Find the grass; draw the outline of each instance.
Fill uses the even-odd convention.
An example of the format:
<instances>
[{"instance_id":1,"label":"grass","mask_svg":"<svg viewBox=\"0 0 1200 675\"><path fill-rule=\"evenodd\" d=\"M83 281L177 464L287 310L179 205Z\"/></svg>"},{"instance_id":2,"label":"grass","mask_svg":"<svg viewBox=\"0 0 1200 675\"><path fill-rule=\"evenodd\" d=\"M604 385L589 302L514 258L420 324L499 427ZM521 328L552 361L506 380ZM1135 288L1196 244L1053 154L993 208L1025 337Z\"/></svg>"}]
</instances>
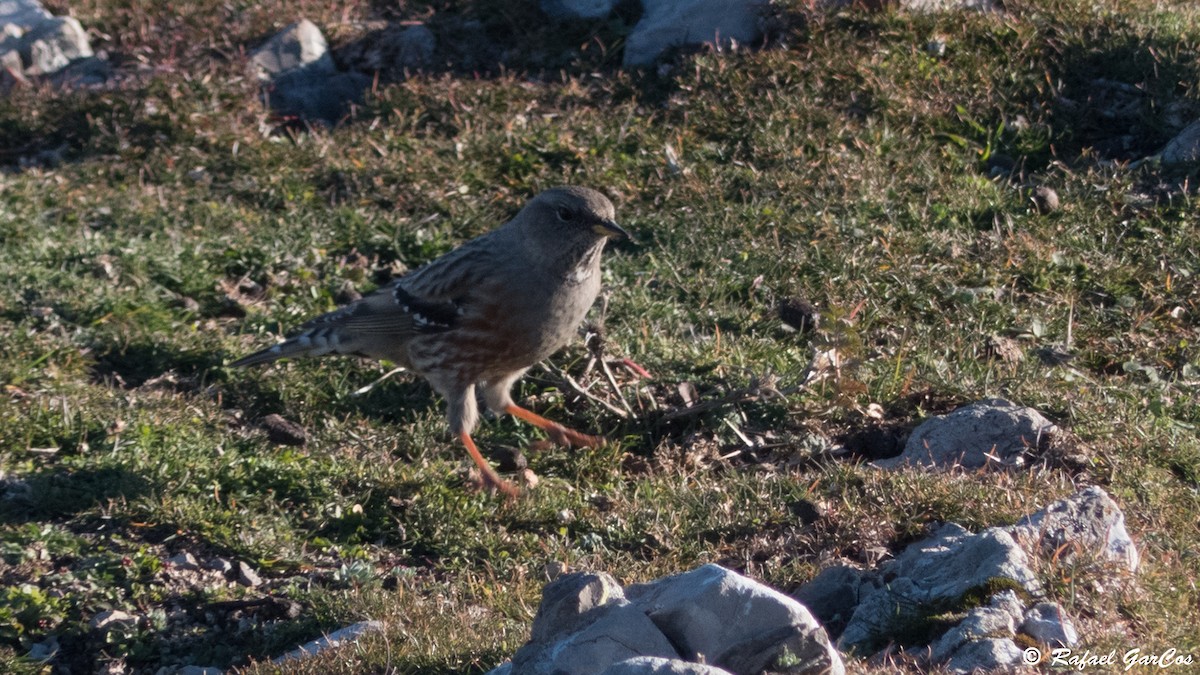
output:
<instances>
[{"instance_id":1,"label":"grass","mask_svg":"<svg viewBox=\"0 0 1200 675\"><path fill-rule=\"evenodd\" d=\"M126 75L113 89L16 89L0 107L0 375L0 669L42 672L19 656L53 636L73 671L119 661L142 673L188 663L274 673L268 660L319 634L368 617L386 622L384 634L285 671L483 673L524 642L550 564L607 571L627 584L718 561L788 591L836 556L866 565L920 537L931 522L954 521L974 530L1005 524L1086 484L1102 484L1122 505L1145 562L1137 580L1118 586L1097 568L1046 563L1042 582L1078 621L1084 648L1198 653L1197 557L1200 265L1194 169L1127 164L1154 151L1200 112L1200 19L1189 2L1008 2L1005 14L820 13L781 3L764 49L679 55L662 71L625 73L617 68L630 13L598 26L543 27L533 3L257 3L70 3ZM600 187L618 202L618 216L640 239L607 255L604 321L607 354L634 359L654 375L646 382L617 367L617 382L635 414L625 418L569 392L559 376L534 368L517 393L539 412L616 441L603 449L528 453L540 485L514 504L466 490L468 460L445 431L441 404L421 381L393 378L356 397L387 368L353 360L302 362L237 372L224 365L335 303L346 287L368 290L506 219L536 190L563 182ZM383 17L427 20L435 28L474 17L488 40L537 24L504 58L464 70L439 60L427 73L381 85L339 129L262 133L267 116L241 72L244 52L299 13L328 29L336 45L355 39L346 21ZM861 461L871 437L886 444L930 415L994 394L1038 408L1071 432L1083 461L1002 475L882 473ZM164 559L181 552L250 563L266 580L252 590L208 572L164 572ZM770 377L788 397L737 397L702 414L675 416L683 383L713 402ZM791 296L814 301L824 321L812 336L783 331L775 307ZM486 420L478 436L485 448L530 446L541 436L510 419ZM551 361L615 401L613 389L592 370L582 338ZM814 349L836 348L844 359L837 376L797 389ZM272 445L259 422L273 412L306 428L307 446ZM87 622L109 608L137 615L136 624L97 634ZM1058 192L1063 208L1040 214L1029 195L1040 184ZM272 605L225 609L266 595L299 605L294 617ZM998 336L1015 340L1021 359L1003 360L991 348ZM1068 350L1074 358L1053 366L1037 356L1044 349ZM824 513L809 525L795 515L806 501Z\"/></svg>"}]
</instances>

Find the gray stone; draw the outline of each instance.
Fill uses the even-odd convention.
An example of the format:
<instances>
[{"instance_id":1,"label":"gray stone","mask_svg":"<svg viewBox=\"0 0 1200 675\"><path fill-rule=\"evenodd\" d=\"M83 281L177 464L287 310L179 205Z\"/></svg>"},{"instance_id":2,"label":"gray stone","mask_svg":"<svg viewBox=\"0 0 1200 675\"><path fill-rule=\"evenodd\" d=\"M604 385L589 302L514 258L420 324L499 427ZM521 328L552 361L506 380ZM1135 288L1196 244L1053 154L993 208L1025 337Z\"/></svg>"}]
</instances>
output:
<instances>
[{"instance_id":1,"label":"gray stone","mask_svg":"<svg viewBox=\"0 0 1200 675\"><path fill-rule=\"evenodd\" d=\"M53 18L52 14L43 7L41 3L36 0L0 0L0 26L6 27L11 25L26 30L41 23L46 20Z\"/></svg>"},{"instance_id":2,"label":"gray stone","mask_svg":"<svg viewBox=\"0 0 1200 675\"><path fill-rule=\"evenodd\" d=\"M1078 635L1071 621L1064 613L1057 603L1044 602L1036 605L1028 610L1019 629L1023 633L1043 644L1055 648L1070 647L1078 643Z\"/></svg>"},{"instance_id":3,"label":"gray stone","mask_svg":"<svg viewBox=\"0 0 1200 675\"><path fill-rule=\"evenodd\" d=\"M200 569L200 566L195 556L188 552L182 552L167 559L167 563L178 569L191 571Z\"/></svg>"},{"instance_id":4,"label":"gray stone","mask_svg":"<svg viewBox=\"0 0 1200 675\"><path fill-rule=\"evenodd\" d=\"M106 610L93 616L89 623L89 629L96 631L102 632L121 627L132 627L136 625L138 620L135 616L120 610Z\"/></svg>"},{"instance_id":5,"label":"gray stone","mask_svg":"<svg viewBox=\"0 0 1200 675\"><path fill-rule=\"evenodd\" d=\"M219 572L222 574L227 575L234 570L234 566L232 562L223 558L217 557L209 560L204 563L204 568L210 570Z\"/></svg>"},{"instance_id":6,"label":"gray stone","mask_svg":"<svg viewBox=\"0 0 1200 675\"><path fill-rule=\"evenodd\" d=\"M262 81L272 80L285 73L302 69L312 72L332 73L336 70L325 39L317 26L307 19L302 19L286 27L251 54L250 61L256 75Z\"/></svg>"},{"instance_id":7,"label":"gray stone","mask_svg":"<svg viewBox=\"0 0 1200 675\"><path fill-rule=\"evenodd\" d=\"M616 4L616 0L541 0L540 5L541 10L551 18L561 20L578 20L599 19L607 17L612 11Z\"/></svg>"},{"instance_id":8,"label":"gray stone","mask_svg":"<svg viewBox=\"0 0 1200 675\"><path fill-rule=\"evenodd\" d=\"M250 565L240 560L237 565L237 581L242 585L250 587L255 587L262 584L262 579Z\"/></svg>"},{"instance_id":9,"label":"gray stone","mask_svg":"<svg viewBox=\"0 0 1200 675\"><path fill-rule=\"evenodd\" d=\"M844 649L871 649L890 640L895 631L930 608L960 601L968 592L989 586L998 579L1006 579L1016 583L1030 593L1038 593L1039 587L1025 553L1004 529L994 528L973 535L952 522L943 526L930 538L912 544L896 558L881 567L879 575L888 582L863 600L855 610L839 642Z\"/></svg>"},{"instance_id":10,"label":"gray stone","mask_svg":"<svg viewBox=\"0 0 1200 675\"><path fill-rule=\"evenodd\" d=\"M356 623L305 644L273 660L274 664L282 664L291 661L311 657L329 649L333 649L348 643L353 643L365 635L382 631L384 627L382 622L370 620Z\"/></svg>"},{"instance_id":11,"label":"gray stone","mask_svg":"<svg viewBox=\"0 0 1200 675\"><path fill-rule=\"evenodd\" d=\"M93 53L88 37L78 20L72 17L55 17L42 7L40 3L23 0L0 0L0 62L17 82L25 76L47 75L57 72L77 60L92 57Z\"/></svg>"},{"instance_id":12,"label":"gray stone","mask_svg":"<svg viewBox=\"0 0 1200 675\"><path fill-rule=\"evenodd\" d=\"M1003 467L1022 466L1029 449L1040 446L1058 428L1034 409L1016 405L1003 399L987 399L958 409L947 415L930 418L913 431L902 454L898 457L875 461L875 465L885 469L905 466L919 466L941 469L956 467L975 469L991 466Z\"/></svg>"},{"instance_id":13,"label":"gray stone","mask_svg":"<svg viewBox=\"0 0 1200 675\"><path fill-rule=\"evenodd\" d=\"M675 659L642 656L631 658L614 664L602 672L602 675L731 675L728 671L712 666Z\"/></svg>"},{"instance_id":14,"label":"gray stone","mask_svg":"<svg viewBox=\"0 0 1200 675\"><path fill-rule=\"evenodd\" d=\"M779 592L717 565L709 564L688 572L644 584L632 585L626 589L626 596L659 627L686 659L708 663L738 674L758 673L767 669L785 669L790 672L842 674L845 670L840 656L830 643L823 629L804 606Z\"/></svg>"},{"instance_id":15,"label":"gray stone","mask_svg":"<svg viewBox=\"0 0 1200 675\"><path fill-rule=\"evenodd\" d=\"M53 635L42 641L32 644L29 651L26 655L27 659L35 661L48 661L57 656L60 650L60 644L56 636Z\"/></svg>"},{"instance_id":16,"label":"gray stone","mask_svg":"<svg viewBox=\"0 0 1200 675\"><path fill-rule=\"evenodd\" d=\"M1022 651L1013 640L1006 638L985 638L963 645L946 664L946 669L954 673L983 673L1001 671L1005 672L1022 663Z\"/></svg>"},{"instance_id":17,"label":"gray stone","mask_svg":"<svg viewBox=\"0 0 1200 675\"><path fill-rule=\"evenodd\" d=\"M1185 128L1165 145L1159 154L1162 163L1167 165L1195 164L1200 162L1200 119Z\"/></svg>"},{"instance_id":18,"label":"gray stone","mask_svg":"<svg viewBox=\"0 0 1200 675\"><path fill-rule=\"evenodd\" d=\"M847 623L862 598L878 589L878 583L872 574L845 564L837 564L826 568L793 593L793 597L804 605L821 623L830 632L839 632Z\"/></svg>"},{"instance_id":19,"label":"gray stone","mask_svg":"<svg viewBox=\"0 0 1200 675\"><path fill-rule=\"evenodd\" d=\"M531 630L531 642L546 643L574 631L589 620L581 617L595 608L625 600L622 588L612 576L605 573L578 572L561 576L544 587L542 599Z\"/></svg>"},{"instance_id":20,"label":"gray stone","mask_svg":"<svg viewBox=\"0 0 1200 675\"><path fill-rule=\"evenodd\" d=\"M533 640L517 651L512 660L512 672L524 675L594 675L604 672L610 665L638 656L656 656L673 659L679 656L671 643L643 612L625 600L615 599L589 609L577 617L567 616L571 631L561 631L542 623L541 632L551 638L541 642ZM535 631L540 627L535 619Z\"/></svg>"},{"instance_id":21,"label":"gray stone","mask_svg":"<svg viewBox=\"0 0 1200 675\"><path fill-rule=\"evenodd\" d=\"M624 66L644 66L653 63L661 53L671 47L685 45L710 44L728 45L732 41L743 43L753 42L759 35L759 13L766 5L766 0L643 0L644 13L627 38L624 59Z\"/></svg>"},{"instance_id":22,"label":"gray stone","mask_svg":"<svg viewBox=\"0 0 1200 675\"><path fill-rule=\"evenodd\" d=\"M31 29L22 36L21 55L26 65L25 74L30 75L44 75L56 72L70 64L73 60L93 56L93 51L85 31L77 19L70 17L54 17L44 21Z\"/></svg>"},{"instance_id":23,"label":"gray stone","mask_svg":"<svg viewBox=\"0 0 1200 675\"><path fill-rule=\"evenodd\" d=\"M952 662L957 654L973 642L990 638L1011 638L1015 636L1017 623L1021 621L1024 607L1015 594L1011 590L996 594L988 606L972 609L960 623L952 628L931 645L930 659L936 663Z\"/></svg>"},{"instance_id":24,"label":"gray stone","mask_svg":"<svg viewBox=\"0 0 1200 675\"><path fill-rule=\"evenodd\" d=\"M989 11L996 9L995 0L900 0L900 6L904 9L916 12L938 12L962 10Z\"/></svg>"},{"instance_id":25,"label":"gray stone","mask_svg":"<svg viewBox=\"0 0 1200 675\"><path fill-rule=\"evenodd\" d=\"M1017 540L1028 549L1038 551L1045 556L1070 557L1080 554L1099 556L1135 572L1140 564L1140 554L1126 529L1123 512L1112 498L1099 486L1091 486L1020 520L1010 531Z\"/></svg>"}]
</instances>

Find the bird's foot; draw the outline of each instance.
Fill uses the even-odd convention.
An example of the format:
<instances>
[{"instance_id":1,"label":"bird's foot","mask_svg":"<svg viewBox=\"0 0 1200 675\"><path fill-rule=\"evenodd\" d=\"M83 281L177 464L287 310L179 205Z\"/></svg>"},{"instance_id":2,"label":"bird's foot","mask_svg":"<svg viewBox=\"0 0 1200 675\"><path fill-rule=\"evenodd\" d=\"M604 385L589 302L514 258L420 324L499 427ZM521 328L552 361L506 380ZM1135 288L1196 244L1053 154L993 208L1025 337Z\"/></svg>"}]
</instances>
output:
<instances>
[{"instance_id":1,"label":"bird's foot","mask_svg":"<svg viewBox=\"0 0 1200 675\"><path fill-rule=\"evenodd\" d=\"M501 478L480 454L471 436L465 432L460 434L460 439L479 470L479 478L482 488L499 492L511 499L520 496L520 491L516 487Z\"/></svg>"},{"instance_id":2,"label":"bird's foot","mask_svg":"<svg viewBox=\"0 0 1200 675\"><path fill-rule=\"evenodd\" d=\"M598 447L607 442L605 438L588 435L568 428L521 407L512 404L506 407L506 411L514 416L538 427L544 430L553 442L566 447Z\"/></svg>"}]
</instances>

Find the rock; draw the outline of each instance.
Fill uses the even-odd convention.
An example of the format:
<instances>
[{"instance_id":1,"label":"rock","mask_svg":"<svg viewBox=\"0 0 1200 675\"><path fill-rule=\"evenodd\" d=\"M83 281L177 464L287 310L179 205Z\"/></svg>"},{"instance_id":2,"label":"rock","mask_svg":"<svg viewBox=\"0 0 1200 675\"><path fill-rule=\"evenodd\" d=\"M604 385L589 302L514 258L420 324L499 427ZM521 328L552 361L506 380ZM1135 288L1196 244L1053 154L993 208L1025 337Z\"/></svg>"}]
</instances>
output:
<instances>
[{"instance_id":1,"label":"rock","mask_svg":"<svg viewBox=\"0 0 1200 675\"><path fill-rule=\"evenodd\" d=\"M307 440L305 428L276 414L269 414L262 419L262 425L266 431L269 440L274 443L292 446L304 446Z\"/></svg>"},{"instance_id":2,"label":"rock","mask_svg":"<svg viewBox=\"0 0 1200 675\"><path fill-rule=\"evenodd\" d=\"M13 26L22 30L26 30L54 17L52 14L43 7L41 3L36 0L2 0L0 4L0 26L4 27Z\"/></svg>"},{"instance_id":3,"label":"rock","mask_svg":"<svg viewBox=\"0 0 1200 675\"><path fill-rule=\"evenodd\" d=\"M224 558L216 557L205 562L203 566L206 569L219 572L224 575L228 576L233 571L234 567L232 562Z\"/></svg>"},{"instance_id":4,"label":"rock","mask_svg":"<svg viewBox=\"0 0 1200 675\"><path fill-rule=\"evenodd\" d=\"M1185 128L1165 145L1159 154L1161 162L1165 165L1180 165L1200 163L1200 119Z\"/></svg>"},{"instance_id":5,"label":"rock","mask_svg":"<svg viewBox=\"0 0 1200 675\"><path fill-rule=\"evenodd\" d=\"M285 118L296 118L333 125L346 116L352 104L361 102L364 92L371 83L371 78L359 72L338 72L321 31L309 20L301 19L271 38L252 54L250 61L255 74L264 85L263 96L270 108L277 114Z\"/></svg>"},{"instance_id":6,"label":"rock","mask_svg":"<svg viewBox=\"0 0 1200 675\"><path fill-rule=\"evenodd\" d=\"M200 569L199 561L189 552L182 552L167 559L167 563L178 569L191 571Z\"/></svg>"},{"instance_id":7,"label":"rock","mask_svg":"<svg viewBox=\"0 0 1200 675\"><path fill-rule=\"evenodd\" d=\"M1010 530L1014 537L1030 550L1040 551L1043 556L1070 559L1077 554L1096 555L1122 566L1135 573L1140 563L1139 551L1127 532L1123 513L1114 500L1099 486L1091 486L1020 520Z\"/></svg>"},{"instance_id":8,"label":"rock","mask_svg":"<svg viewBox=\"0 0 1200 675\"><path fill-rule=\"evenodd\" d=\"M991 11L996 9L995 0L900 0L899 4L901 8L916 12L944 12L960 10Z\"/></svg>"},{"instance_id":9,"label":"rock","mask_svg":"<svg viewBox=\"0 0 1200 675\"><path fill-rule=\"evenodd\" d=\"M48 661L56 657L61 649L60 644L56 636L51 635L46 639L31 645L29 651L26 655L26 658L33 661Z\"/></svg>"},{"instance_id":10,"label":"rock","mask_svg":"<svg viewBox=\"0 0 1200 675\"><path fill-rule=\"evenodd\" d=\"M1061 607L1057 603L1044 602L1036 605L1027 611L1019 628L1020 632L1025 634L1043 644L1055 648L1071 647L1078 642L1078 635L1073 625L1063 612Z\"/></svg>"},{"instance_id":11,"label":"rock","mask_svg":"<svg viewBox=\"0 0 1200 675\"><path fill-rule=\"evenodd\" d=\"M675 46L701 44L716 44L727 45L732 41L743 43L753 42L759 35L759 12L766 4L766 0L643 0L644 13L627 38L624 59L624 66L645 66L654 62L663 51Z\"/></svg>"},{"instance_id":12,"label":"rock","mask_svg":"<svg viewBox=\"0 0 1200 675\"><path fill-rule=\"evenodd\" d=\"M336 70L325 39L319 28L308 19L302 19L284 28L250 55L250 62L258 79L264 82L272 80L285 73L303 69L312 72L332 73Z\"/></svg>"},{"instance_id":13,"label":"rock","mask_svg":"<svg viewBox=\"0 0 1200 675\"><path fill-rule=\"evenodd\" d=\"M888 469L904 466L920 466L943 470L953 467L976 469L988 466L1010 467L1023 465L1029 449L1039 447L1058 428L1034 409L1016 405L1003 399L987 399L957 409L949 414L928 419L912 432L902 454L898 457L874 461L875 466Z\"/></svg>"},{"instance_id":14,"label":"rock","mask_svg":"<svg viewBox=\"0 0 1200 675\"><path fill-rule=\"evenodd\" d=\"M577 675L591 675L603 672L611 665L638 656L657 656L675 660L679 655L668 640L643 612L623 599L613 600L586 611L577 617L568 617L573 630L560 632L557 626L549 626L543 621L539 632L552 638L544 641L533 640L517 651L512 660L512 672L524 675L557 675L562 672ZM535 633L539 631L539 624L535 619Z\"/></svg>"},{"instance_id":15,"label":"rock","mask_svg":"<svg viewBox=\"0 0 1200 675\"><path fill-rule=\"evenodd\" d=\"M89 629L93 631L102 632L106 632L116 628L131 628L137 625L138 620L135 616L120 610L108 610L95 614L89 622Z\"/></svg>"},{"instance_id":16,"label":"rock","mask_svg":"<svg viewBox=\"0 0 1200 675\"><path fill-rule=\"evenodd\" d=\"M945 665L947 670L954 673L975 673L1010 672L1015 667L1022 663L1022 651L1013 640L1006 638L983 638L963 645Z\"/></svg>"},{"instance_id":17,"label":"rock","mask_svg":"<svg viewBox=\"0 0 1200 675\"><path fill-rule=\"evenodd\" d=\"M274 664L281 664L289 661L307 658L329 649L336 648L344 644L354 642L366 634L383 631L384 625L379 621L370 620L353 624L305 644L273 660Z\"/></svg>"},{"instance_id":18,"label":"rock","mask_svg":"<svg viewBox=\"0 0 1200 675\"><path fill-rule=\"evenodd\" d=\"M77 60L92 57L93 53L87 34L78 20L72 17L58 17L49 13L38 2L27 0L7 0L0 3L0 37L0 62L18 81L26 76L48 75L58 72Z\"/></svg>"},{"instance_id":19,"label":"rock","mask_svg":"<svg viewBox=\"0 0 1200 675\"><path fill-rule=\"evenodd\" d=\"M616 0L541 0L540 5L541 10L552 19L561 20L584 20L605 18L610 14L617 3Z\"/></svg>"},{"instance_id":20,"label":"rock","mask_svg":"<svg viewBox=\"0 0 1200 675\"><path fill-rule=\"evenodd\" d=\"M941 527L929 538L912 544L898 556L879 568L879 578L887 581L877 590L866 595L855 609L838 643L845 649L872 649L890 641L897 630L940 608L960 603L968 593L978 593L992 587L1001 592L1006 584L1014 584L1032 594L1038 593L1039 586L1025 553L1004 529L992 528L973 535L957 524L949 523Z\"/></svg>"},{"instance_id":21,"label":"rock","mask_svg":"<svg viewBox=\"0 0 1200 675\"><path fill-rule=\"evenodd\" d=\"M237 580L240 585L251 587L256 587L262 584L262 579L252 567L243 561L237 562Z\"/></svg>"},{"instance_id":22,"label":"rock","mask_svg":"<svg viewBox=\"0 0 1200 675\"><path fill-rule=\"evenodd\" d=\"M1009 590L996 594L988 606L976 608L968 612L964 619L931 645L930 657L935 663L953 662L957 654L974 642L991 638L1010 639L1016 635L1016 626L1023 619L1024 606L1013 592ZM971 647L967 649L973 653L975 648ZM990 668L1005 664L993 664Z\"/></svg>"},{"instance_id":23,"label":"rock","mask_svg":"<svg viewBox=\"0 0 1200 675\"><path fill-rule=\"evenodd\" d=\"M686 659L705 662L737 674L786 669L790 672L844 674L844 666L839 655L829 642L824 630L804 606L779 592L715 564L709 564L688 572L644 584L632 585L625 590L627 598L649 617Z\"/></svg>"},{"instance_id":24,"label":"rock","mask_svg":"<svg viewBox=\"0 0 1200 675\"><path fill-rule=\"evenodd\" d=\"M572 632L584 621L583 615L595 608L625 599L622 588L609 574L602 573L578 572L564 575L546 585L531 631L531 642L544 643Z\"/></svg>"},{"instance_id":25,"label":"rock","mask_svg":"<svg viewBox=\"0 0 1200 675\"><path fill-rule=\"evenodd\" d=\"M174 675L223 675L223 671L219 668L213 667L207 667L192 665L188 665L175 670Z\"/></svg>"},{"instance_id":26,"label":"rock","mask_svg":"<svg viewBox=\"0 0 1200 675\"><path fill-rule=\"evenodd\" d=\"M602 672L602 675L732 675L727 671L716 667L675 659L642 656L631 658L614 664Z\"/></svg>"},{"instance_id":27,"label":"rock","mask_svg":"<svg viewBox=\"0 0 1200 675\"><path fill-rule=\"evenodd\" d=\"M840 635L861 599L878 588L878 584L870 573L844 564L837 564L824 569L814 578L802 586L792 596L800 602L818 619L828 632Z\"/></svg>"},{"instance_id":28,"label":"rock","mask_svg":"<svg viewBox=\"0 0 1200 675\"><path fill-rule=\"evenodd\" d=\"M1057 193L1054 189L1047 186L1038 186L1032 192L1030 197L1036 211L1041 214L1048 214L1059 210L1060 206L1060 201Z\"/></svg>"}]
</instances>

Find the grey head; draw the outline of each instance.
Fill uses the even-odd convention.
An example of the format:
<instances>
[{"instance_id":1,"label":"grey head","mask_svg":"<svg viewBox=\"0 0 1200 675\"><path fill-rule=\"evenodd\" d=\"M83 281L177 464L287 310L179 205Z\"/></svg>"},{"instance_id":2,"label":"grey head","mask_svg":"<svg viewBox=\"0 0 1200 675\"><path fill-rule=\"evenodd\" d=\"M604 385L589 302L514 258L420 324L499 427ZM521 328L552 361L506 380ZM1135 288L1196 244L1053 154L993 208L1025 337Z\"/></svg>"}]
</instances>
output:
<instances>
[{"instance_id":1,"label":"grey head","mask_svg":"<svg viewBox=\"0 0 1200 675\"><path fill-rule=\"evenodd\" d=\"M522 210L516 220L527 243L543 258L579 259L611 238L629 238L629 234L615 222L615 210L611 201L600 192L586 187L564 186L545 190L529 202Z\"/></svg>"}]
</instances>

